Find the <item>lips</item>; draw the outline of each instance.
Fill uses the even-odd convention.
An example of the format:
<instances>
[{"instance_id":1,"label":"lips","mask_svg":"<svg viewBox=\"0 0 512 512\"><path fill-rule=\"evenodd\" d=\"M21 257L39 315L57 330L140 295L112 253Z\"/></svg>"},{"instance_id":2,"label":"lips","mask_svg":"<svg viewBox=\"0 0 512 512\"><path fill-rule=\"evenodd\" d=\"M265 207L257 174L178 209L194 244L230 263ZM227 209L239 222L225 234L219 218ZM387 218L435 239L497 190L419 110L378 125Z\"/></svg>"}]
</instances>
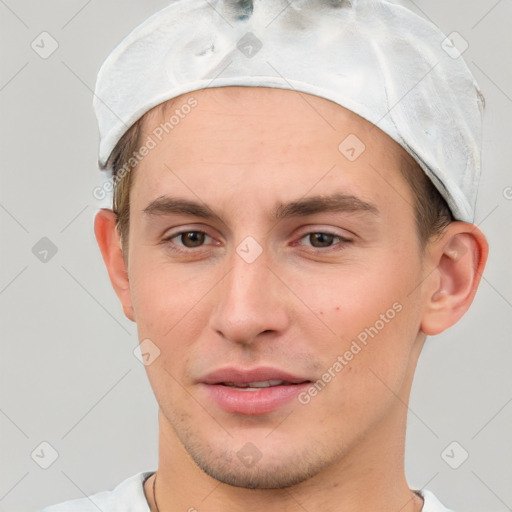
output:
<instances>
[{"instance_id":1,"label":"lips","mask_svg":"<svg viewBox=\"0 0 512 512\"><path fill-rule=\"evenodd\" d=\"M247 415L253 415L270 413L282 407L288 403L312 382L306 377L298 376L276 368L262 367L251 369L242 369L229 367L217 370L209 374L204 378L200 380L200 385L211 401L226 412Z\"/></svg>"},{"instance_id":2,"label":"lips","mask_svg":"<svg viewBox=\"0 0 512 512\"><path fill-rule=\"evenodd\" d=\"M250 369L243 369L229 367L221 369L215 370L199 381L208 384L234 384L243 387L251 383L272 382L278 381L293 384L303 383L310 380L306 377L298 376L279 369L268 367L261 367Z\"/></svg>"}]
</instances>

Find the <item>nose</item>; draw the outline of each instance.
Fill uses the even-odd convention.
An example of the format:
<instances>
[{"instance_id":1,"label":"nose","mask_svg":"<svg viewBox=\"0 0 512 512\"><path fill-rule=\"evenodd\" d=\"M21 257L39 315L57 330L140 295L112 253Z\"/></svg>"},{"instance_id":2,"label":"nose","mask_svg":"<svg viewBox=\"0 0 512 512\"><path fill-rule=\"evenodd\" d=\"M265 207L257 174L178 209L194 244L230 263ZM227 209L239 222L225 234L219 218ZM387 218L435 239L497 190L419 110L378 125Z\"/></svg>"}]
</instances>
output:
<instances>
[{"instance_id":1,"label":"nose","mask_svg":"<svg viewBox=\"0 0 512 512\"><path fill-rule=\"evenodd\" d=\"M283 283L276 275L276 270L271 268L268 260L263 254L255 261L251 263L246 262L238 254L234 254L231 260L231 269L216 288L216 297L217 303L210 318L211 328L224 339L238 344L249 345L253 343L264 335L268 338L272 334L276 336L283 333L289 325L289 304L288 291Z\"/></svg>"}]
</instances>

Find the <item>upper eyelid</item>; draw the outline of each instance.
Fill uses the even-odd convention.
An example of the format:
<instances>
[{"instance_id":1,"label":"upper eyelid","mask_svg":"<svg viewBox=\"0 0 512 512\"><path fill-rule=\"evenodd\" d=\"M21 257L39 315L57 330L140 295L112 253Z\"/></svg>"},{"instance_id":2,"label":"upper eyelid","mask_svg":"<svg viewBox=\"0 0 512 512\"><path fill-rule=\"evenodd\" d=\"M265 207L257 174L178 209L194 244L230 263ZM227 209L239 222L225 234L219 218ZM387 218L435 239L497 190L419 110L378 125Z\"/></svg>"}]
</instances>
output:
<instances>
[{"instance_id":1,"label":"upper eyelid","mask_svg":"<svg viewBox=\"0 0 512 512\"><path fill-rule=\"evenodd\" d=\"M313 229L309 227L303 227L300 231L304 230L300 236L301 238L309 234L319 233L328 234L335 236L338 236L343 238L347 238L344 234L336 232L335 230L328 228ZM166 239L173 238L181 234L192 232L200 232L205 234L213 238L213 236L209 234L207 230L203 228L198 228L193 227L189 228L185 228L170 234L166 235L167 229L163 235ZM347 232L346 230L343 231Z\"/></svg>"},{"instance_id":2,"label":"upper eyelid","mask_svg":"<svg viewBox=\"0 0 512 512\"><path fill-rule=\"evenodd\" d=\"M162 237L169 238L174 237L180 234L191 232L201 232L206 234L209 236L213 236L209 234L210 230L202 226L200 227L195 227L194 225L186 226L185 227L179 226L172 228L167 229L163 232ZM173 231L176 229L178 231Z\"/></svg>"},{"instance_id":3,"label":"upper eyelid","mask_svg":"<svg viewBox=\"0 0 512 512\"><path fill-rule=\"evenodd\" d=\"M211 235L206 232L207 231L196 229L187 229L189 230L184 230L173 233L168 235L164 235L163 239L161 240L166 241L170 241L182 235L190 232L203 233L208 237L212 238L210 239L216 239Z\"/></svg>"},{"instance_id":4,"label":"upper eyelid","mask_svg":"<svg viewBox=\"0 0 512 512\"><path fill-rule=\"evenodd\" d=\"M326 224L321 222L311 222L294 229L294 231L305 229L310 229L310 232L327 232L332 233L333 230L339 229L346 233L354 234L350 230L338 226L334 226L329 223ZM218 232L219 228L206 223L206 225L202 222L196 222L192 221L192 222L179 225L165 229L164 233L173 229L179 229L183 231L202 231L207 233L210 229ZM228 226L228 233L231 234L231 230ZM272 226L271 232L275 226ZM287 222L282 224L288 224Z\"/></svg>"},{"instance_id":5,"label":"upper eyelid","mask_svg":"<svg viewBox=\"0 0 512 512\"><path fill-rule=\"evenodd\" d=\"M315 229L311 226L305 226L303 232L302 228L299 233L301 238L309 234L320 233L327 234L335 236L346 239L355 237L355 234L345 229L339 228L343 232L338 232L335 228L322 227Z\"/></svg>"},{"instance_id":6,"label":"upper eyelid","mask_svg":"<svg viewBox=\"0 0 512 512\"><path fill-rule=\"evenodd\" d=\"M311 248L314 250L319 250L326 253L330 250L341 244L341 245L351 243L353 242L352 238L347 237L343 235L326 231L309 231L300 236L297 240L292 243L293 246L300 245L304 245L300 242L311 234L320 233L329 235L339 239L339 240L331 245L324 247L316 247L312 246Z\"/></svg>"}]
</instances>

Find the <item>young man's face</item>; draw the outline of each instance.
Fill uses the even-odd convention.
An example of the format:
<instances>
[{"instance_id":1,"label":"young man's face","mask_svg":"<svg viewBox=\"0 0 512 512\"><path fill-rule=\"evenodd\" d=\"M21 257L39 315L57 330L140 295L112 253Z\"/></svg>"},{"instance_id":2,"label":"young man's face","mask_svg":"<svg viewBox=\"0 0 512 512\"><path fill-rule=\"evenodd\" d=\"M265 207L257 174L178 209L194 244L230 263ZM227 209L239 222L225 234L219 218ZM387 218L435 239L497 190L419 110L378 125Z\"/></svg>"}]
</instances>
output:
<instances>
[{"instance_id":1,"label":"young man's face","mask_svg":"<svg viewBox=\"0 0 512 512\"><path fill-rule=\"evenodd\" d=\"M407 400L414 368L425 337L420 332L425 291L422 282L427 273L416 230L412 194L400 171L407 153L378 129L352 113L324 99L285 90L258 88L220 88L186 94L164 115L158 109L147 116L142 144L154 129L192 96L198 103L137 166L131 192L128 268L130 287L127 309L137 323L140 340L150 339L161 353L146 369L161 410L160 426L172 452L179 453L182 444L198 466L220 481L243 487L276 488L298 483L324 470L348 468L352 461L373 452L376 462L391 445L402 442ZM215 216L203 216L172 201L189 201ZM248 382L271 381L278 386L256 390L244 389ZM327 203L311 200L318 197L331 198Z\"/></svg>"}]
</instances>

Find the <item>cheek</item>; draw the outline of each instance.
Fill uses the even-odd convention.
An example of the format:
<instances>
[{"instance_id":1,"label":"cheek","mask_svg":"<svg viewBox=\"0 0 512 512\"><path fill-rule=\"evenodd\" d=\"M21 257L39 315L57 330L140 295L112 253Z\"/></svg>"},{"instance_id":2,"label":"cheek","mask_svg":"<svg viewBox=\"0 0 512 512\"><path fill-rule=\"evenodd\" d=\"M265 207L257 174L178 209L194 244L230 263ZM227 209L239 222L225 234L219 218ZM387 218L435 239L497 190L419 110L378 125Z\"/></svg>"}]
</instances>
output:
<instances>
[{"instance_id":1,"label":"cheek","mask_svg":"<svg viewBox=\"0 0 512 512\"><path fill-rule=\"evenodd\" d=\"M385 386L378 382L378 376L393 389L397 389L407 369L413 345L419 329L420 313L417 293L411 293L419 279L420 267L389 254L372 262L364 262L345 267L341 266L334 271L316 274L314 280L304 274L296 280L296 291L304 300L315 314L316 320L310 315L300 321L302 332L308 332L315 341L314 350L321 359L324 370L341 376L339 387L347 385L357 387L356 393L363 400Z\"/></svg>"},{"instance_id":2,"label":"cheek","mask_svg":"<svg viewBox=\"0 0 512 512\"><path fill-rule=\"evenodd\" d=\"M299 299L314 312L319 325L324 324L337 339L348 341L375 324L379 331L395 322L399 312L414 301L413 283L419 280L419 275L415 268L411 268L411 263L388 257L377 257L372 261L353 261L348 264L315 269L306 269L299 273L290 274L286 281Z\"/></svg>"},{"instance_id":3,"label":"cheek","mask_svg":"<svg viewBox=\"0 0 512 512\"><path fill-rule=\"evenodd\" d=\"M187 399L183 392L182 385L186 380L190 367L194 362L195 341L200 339L208 318L206 309L207 303L204 298L211 285L198 277L194 278L186 271L179 271L166 264L146 264L140 259L133 262L130 280L131 297L136 319L139 341L148 339L158 347L158 357L145 368L151 385L159 403L163 404Z\"/></svg>"},{"instance_id":4,"label":"cheek","mask_svg":"<svg viewBox=\"0 0 512 512\"><path fill-rule=\"evenodd\" d=\"M186 268L166 263L145 260L142 255L133 259L130 271L130 290L132 303L140 336L154 338L156 342L164 344L178 333L184 331L188 333L186 337L182 339L183 344L197 332L200 327L198 319L204 308L202 302L214 282L202 273L193 272L192 267Z\"/></svg>"},{"instance_id":5,"label":"cheek","mask_svg":"<svg viewBox=\"0 0 512 512\"><path fill-rule=\"evenodd\" d=\"M404 300L394 301L397 295L391 292L385 297L388 302L382 300L384 296L376 297L370 292L361 296L359 301L354 295L351 301L339 301L329 319L326 314L322 317L339 334L335 342L319 344L315 349L321 363L319 391L310 397L319 423L331 424L340 436L358 435L357 428L377 422L390 408L401 403L396 398L402 396L404 387L412 360L411 353L417 331L414 319L416 315L414 306Z\"/></svg>"}]
</instances>

